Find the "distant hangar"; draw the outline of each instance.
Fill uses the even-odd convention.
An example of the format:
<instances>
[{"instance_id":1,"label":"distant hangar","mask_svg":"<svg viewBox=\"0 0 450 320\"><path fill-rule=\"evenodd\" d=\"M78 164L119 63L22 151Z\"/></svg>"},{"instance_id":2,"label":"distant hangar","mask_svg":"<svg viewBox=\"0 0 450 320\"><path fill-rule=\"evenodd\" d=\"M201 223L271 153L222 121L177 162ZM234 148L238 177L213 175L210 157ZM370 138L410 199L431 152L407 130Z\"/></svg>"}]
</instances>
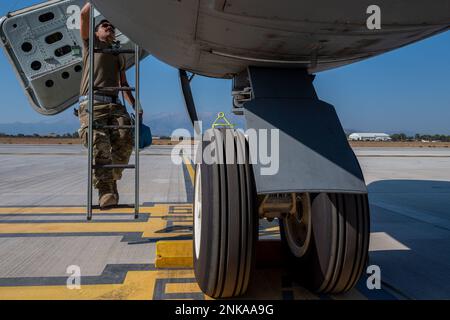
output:
<instances>
[{"instance_id":1,"label":"distant hangar","mask_svg":"<svg viewBox=\"0 0 450 320\"><path fill-rule=\"evenodd\" d=\"M383 133L353 133L349 135L349 140L354 141L392 141L391 137L387 134Z\"/></svg>"}]
</instances>

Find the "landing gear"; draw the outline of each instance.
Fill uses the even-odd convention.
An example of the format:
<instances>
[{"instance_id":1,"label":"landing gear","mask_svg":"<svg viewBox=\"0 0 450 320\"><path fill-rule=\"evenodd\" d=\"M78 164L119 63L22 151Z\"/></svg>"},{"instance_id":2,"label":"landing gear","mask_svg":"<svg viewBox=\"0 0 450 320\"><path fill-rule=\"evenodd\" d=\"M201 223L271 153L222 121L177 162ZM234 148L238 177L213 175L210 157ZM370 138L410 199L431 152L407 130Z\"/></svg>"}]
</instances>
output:
<instances>
[{"instance_id":1,"label":"landing gear","mask_svg":"<svg viewBox=\"0 0 450 320\"><path fill-rule=\"evenodd\" d=\"M203 161L197 168L195 183L194 224L194 258L195 276L202 291L213 298L238 297L246 292L253 264L258 231L258 218L280 219L281 236L288 258L287 266L303 285L314 292L327 293L343 293L353 288L362 273L368 255L369 233L369 211L367 189L360 165L348 142L334 107L318 99L313 84L314 76L309 75L306 69L284 68L249 67L241 76L236 76L232 85L236 103L233 112L244 115L249 138L258 136L258 143L248 142L240 131L230 130L212 130L211 136L214 148L212 162ZM195 123L196 115L188 78L185 73L179 72L187 107L191 120ZM249 143L252 147L252 156L258 155L260 161L249 163ZM269 150L262 141L270 141L270 155L263 152ZM265 134L270 132L270 139L264 140Z\"/></svg>"},{"instance_id":2,"label":"landing gear","mask_svg":"<svg viewBox=\"0 0 450 320\"><path fill-rule=\"evenodd\" d=\"M213 156L214 164L201 163L197 165L195 184L194 221L194 258L195 276L202 291L213 298L222 298L238 296L246 292L253 264L258 223L255 204L256 194L253 173L249 161L248 145L244 136L240 131L228 130L210 130L215 146L215 151Z\"/></svg>"},{"instance_id":3,"label":"landing gear","mask_svg":"<svg viewBox=\"0 0 450 320\"><path fill-rule=\"evenodd\" d=\"M280 220L280 230L283 230L283 239L293 256L297 258L302 258L306 253L308 251L311 238L312 229L311 212L311 206L310 195L306 193L295 196L296 205L295 212L286 216L286 217Z\"/></svg>"},{"instance_id":4,"label":"landing gear","mask_svg":"<svg viewBox=\"0 0 450 320\"><path fill-rule=\"evenodd\" d=\"M280 221L280 228L282 240L289 257L289 266L293 274L297 276L301 283L314 292L323 293L342 293L352 289L360 277L367 260L369 239L369 211L367 195L363 194L333 194L321 193L303 196L302 202L306 202L299 208L310 212L302 212L294 216L289 216Z\"/></svg>"}]
</instances>

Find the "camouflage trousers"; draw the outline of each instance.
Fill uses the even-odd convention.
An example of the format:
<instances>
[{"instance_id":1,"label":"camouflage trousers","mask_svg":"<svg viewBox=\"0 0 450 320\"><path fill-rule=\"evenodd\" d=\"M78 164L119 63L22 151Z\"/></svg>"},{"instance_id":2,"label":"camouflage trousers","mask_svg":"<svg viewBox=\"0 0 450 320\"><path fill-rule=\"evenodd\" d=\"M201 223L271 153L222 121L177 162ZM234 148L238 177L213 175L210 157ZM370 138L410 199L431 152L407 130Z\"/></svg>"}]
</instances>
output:
<instances>
[{"instance_id":1,"label":"camouflage trousers","mask_svg":"<svg viewBox=\"0 0 450 320\"><path fill-rule=\"evenodd\" d=\"M128 164L132 153L133 145L131 129L103 129L95 127L110 126L127 126L131 125L131 119L126 109L123 105L115 104L102 104L94 102L94 116L93 121L94 125L93 138L93 160L95 165L122 164ZM102 193L113 193L113 188L114 182L122 178L123 169L94 169L93 185ZM88 102L84 102L80 104L79 113L80 126L79 135L84 146L88 148L88 134L89 120L87 112Z\"/></svg>"}]
</instances>

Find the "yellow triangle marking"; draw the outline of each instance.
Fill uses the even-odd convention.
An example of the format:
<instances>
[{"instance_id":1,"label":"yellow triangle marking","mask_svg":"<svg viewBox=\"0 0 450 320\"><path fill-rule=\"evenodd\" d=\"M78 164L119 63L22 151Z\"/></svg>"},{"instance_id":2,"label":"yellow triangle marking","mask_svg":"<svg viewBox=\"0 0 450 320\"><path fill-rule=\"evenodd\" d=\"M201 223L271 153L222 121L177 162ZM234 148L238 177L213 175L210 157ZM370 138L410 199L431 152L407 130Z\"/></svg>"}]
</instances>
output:
<instances>
[{"instance_id":1,"label":"yellow triangle marking","mask_svg":"<svg viewBox=\"0 0 450 320\"><path fill-rule=\"evenodd\" d=\"M212 126L213 129L220 127L225 127L233 129L235 126L235 125L230 123L230 121L226 118L225 113L221 112L218 115L217 119L215 121Z\"/></svg>"}]
</instances>

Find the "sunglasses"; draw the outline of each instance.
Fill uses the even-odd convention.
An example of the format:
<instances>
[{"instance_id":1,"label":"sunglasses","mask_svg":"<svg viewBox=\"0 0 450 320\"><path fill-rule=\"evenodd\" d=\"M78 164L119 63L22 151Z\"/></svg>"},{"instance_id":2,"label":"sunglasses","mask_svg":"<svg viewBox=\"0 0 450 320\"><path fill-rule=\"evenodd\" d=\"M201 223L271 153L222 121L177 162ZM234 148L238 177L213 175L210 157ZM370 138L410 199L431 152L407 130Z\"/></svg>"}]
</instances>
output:
<instances>
[{"instance_id":1,"label":"sunglasses","mask_svg":"<svg viewBox=\"0 0 450 320\"><path fill-rule=\"evenodd\" d=\"M115 29L115 28L112 24L108 23L104 22L106 23L103 23L100 25L101 27L107 29L105 28L111 27L114 31Z\"/></svg>"}]
</instances>

